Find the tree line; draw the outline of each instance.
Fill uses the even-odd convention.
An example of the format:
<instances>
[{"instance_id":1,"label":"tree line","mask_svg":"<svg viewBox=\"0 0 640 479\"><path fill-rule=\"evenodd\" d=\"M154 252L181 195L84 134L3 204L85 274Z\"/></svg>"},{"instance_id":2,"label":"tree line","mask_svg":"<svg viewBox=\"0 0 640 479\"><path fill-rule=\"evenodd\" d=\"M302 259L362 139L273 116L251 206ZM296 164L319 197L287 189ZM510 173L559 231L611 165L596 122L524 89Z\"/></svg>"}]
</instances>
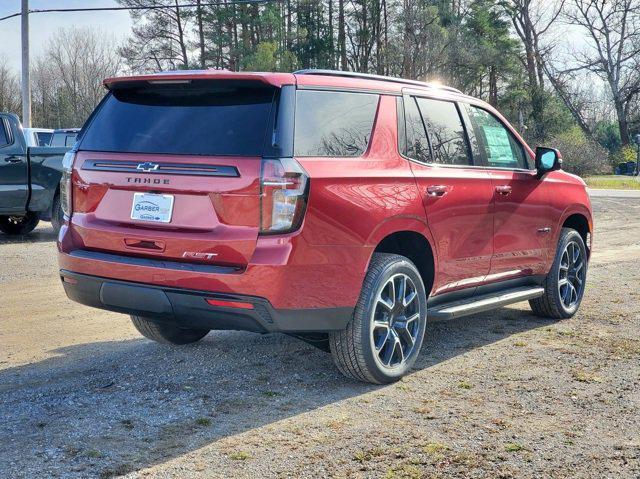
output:
<instances>
[{"instance_id":1,"label":"tree line","mask_svg":"<svg viewBox=\"0 0 640 479\"><path fill-rule=\"evenodd\" d=\"M81 124L103 93L99 85L103 77L122 72L146 72L171 69L208 68L265 71L291 71L305 67L349 70L423 80L437 80L484 99L500 109L532 144L552 143L580 153L579 164L573 165L574 170L604 168L607 157L612 162L632 158L633 134L640 131L640 2L636 0L275 0L249 4L224 0L214 7L198 0L196 8L181 8L178 0L118 0L124 6L144 7L131 12L133 25L130 37L118 45L102 33L73 29L59 32L34 68L34 118L39 126L76 126ZM11 72L0 65L0 109L16 109L16 99Z\"/></svg>"}]
</instances>

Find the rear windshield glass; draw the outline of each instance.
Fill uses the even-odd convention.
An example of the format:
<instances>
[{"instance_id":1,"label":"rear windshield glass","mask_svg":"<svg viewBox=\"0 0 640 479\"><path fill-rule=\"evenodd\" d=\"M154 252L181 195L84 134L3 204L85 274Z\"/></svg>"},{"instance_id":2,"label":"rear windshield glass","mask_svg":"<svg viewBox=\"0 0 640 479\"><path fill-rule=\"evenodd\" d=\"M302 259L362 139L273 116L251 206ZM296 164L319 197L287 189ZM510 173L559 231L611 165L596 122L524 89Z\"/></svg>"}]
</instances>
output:
<instances>
[{"instance_id":1,"label":"rear windshield glass","mask_svg":"<svg viewBox=\"0 0 640 479\"><path fill-rule=\"evenodd\" d=\"M194 82L186 85L163 85L125 88L114 90L105 100L84 134L80 149L93 151L206 155L257 156L262 154L275 90L253 85L248 86L226 85L221 83Z\"/></svg>"}]
</instances>

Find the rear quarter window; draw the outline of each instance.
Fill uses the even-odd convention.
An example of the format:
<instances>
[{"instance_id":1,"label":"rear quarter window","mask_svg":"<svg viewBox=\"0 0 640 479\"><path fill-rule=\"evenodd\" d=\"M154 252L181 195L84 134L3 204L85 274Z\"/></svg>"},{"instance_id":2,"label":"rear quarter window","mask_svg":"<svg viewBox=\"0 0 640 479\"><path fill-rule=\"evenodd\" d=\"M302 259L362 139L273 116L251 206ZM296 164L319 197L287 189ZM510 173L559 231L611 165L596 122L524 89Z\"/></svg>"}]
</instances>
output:
<instances>
[{"instance_id":1,"label":"rear quarter window","mask_svg":"<svg viewBox=\"0 0 640 479\"><path fill-rule=\"evenodd\" d=\"M9 136L7 132L7 127L6 123L4 119L0 118L0 147L2 147L6 146L10 144Z\"/></svg>"},{"instance_id":2,"label":"rear quarter window","mask_svg":"<svg viewBox=\"0 0 640 479\"><path fill-rule=\"evenodd\" d=\"M379 96L375 94L326 91L298 90L296 100L294 151L296 156L343 157L355 157L360 156L366 151L370 138L379 100Z\"/></svg>"},{"instance_id":3,"label":"rear quarter window","mask_svg":"<svg viewBox=\"0 0 640 479\"><path fill-rule=\"evenodd\" d=\"M193 84L181 85L134 86L115 90L111 92L93 118L82 138L80 149L94 151L221 156L260 156L264 148L275 92L273 87L259 86L254 83L240 86L219 81L213 82L194 82Z\"/></svg>"}]
</instances>

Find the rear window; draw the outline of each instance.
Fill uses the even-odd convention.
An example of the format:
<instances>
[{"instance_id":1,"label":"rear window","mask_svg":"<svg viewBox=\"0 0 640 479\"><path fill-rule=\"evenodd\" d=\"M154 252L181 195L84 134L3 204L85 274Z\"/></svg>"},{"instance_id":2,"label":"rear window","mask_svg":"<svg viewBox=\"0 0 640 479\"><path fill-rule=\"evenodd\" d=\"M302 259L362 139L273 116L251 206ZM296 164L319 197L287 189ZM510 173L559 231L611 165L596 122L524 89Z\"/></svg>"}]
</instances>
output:
<instances>
[{"instance_id":1,"label":"rear window","mask_svg":"<svg viewBox=\"0 0 640 479\"><path fill-rule=\"evenodd\" d=\"M69 147L73 146L75 142L77 137L77 133L68 132L70 133L57 133L53 134L51 141L51 147L62 147L69 146Z\"/></svg>"},{"instance_id":2,"label":"rear window","mask_svg":"<svg viewBox=\"0 0 640 479\"><path fill-rule=\"evenodd\" d=\"M295 156L343 157L351 157L360 156L366 151L371 134L378 103L378 95L365 93L354 93L327 91L301 90L297 92L295 122L294 148Z\"/></svg>"},{"instance_id":3,"label":"rear window","mask_svg":"<svg viewBox=\"0 0 640 479\"><path fill-rule=\"evenodd\" d=\"M48 146L50 142L52 137L52 133L48 132L38 132L36 134L38 138L38 145L41 146Z\"/></svg>"},{"instance_id":4,"label":"rear window","mask_svg":"<svg viewBox=\"0 0 640 479\"><path fill-rule=\"evenodd\" d=\"M263 150L275 91L273 87L228 85L224 82L195 82L191 84L131 87L114 90L108 96L95 115L83 137L80 148L84 150L114 152L232 156L260 156Z\"/></svg>"},{"instance_id":5,"label":"rear window","mask_svg":"<svg viewBox=\"0 0 640 479\"><path fill-rule=\"evenodd\" d=\"M9 135L7 133L5 121L1 118L0 119L0 147L6 146L10 143L9 139Z\"/></svg>"}]
</instances>

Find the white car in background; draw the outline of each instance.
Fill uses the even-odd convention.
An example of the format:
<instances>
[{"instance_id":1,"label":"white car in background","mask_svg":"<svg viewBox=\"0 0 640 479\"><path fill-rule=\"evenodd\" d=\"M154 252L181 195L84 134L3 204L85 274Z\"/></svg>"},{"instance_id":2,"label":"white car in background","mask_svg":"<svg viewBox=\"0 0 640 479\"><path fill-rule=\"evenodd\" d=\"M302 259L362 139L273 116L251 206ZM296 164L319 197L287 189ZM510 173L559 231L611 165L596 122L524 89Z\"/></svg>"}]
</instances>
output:
<instances>
[{"instance_id":1,"label":"white car in background","mask_svg":"<svg viewBox=\"0 0 640 479\"><path fill-rule=\"evenodd\" d=\"M49 146L53 135L54 129L32 128L23 128L23 132L27 146L30 147L36 147Z\"/></svg>"}]
</instances>

